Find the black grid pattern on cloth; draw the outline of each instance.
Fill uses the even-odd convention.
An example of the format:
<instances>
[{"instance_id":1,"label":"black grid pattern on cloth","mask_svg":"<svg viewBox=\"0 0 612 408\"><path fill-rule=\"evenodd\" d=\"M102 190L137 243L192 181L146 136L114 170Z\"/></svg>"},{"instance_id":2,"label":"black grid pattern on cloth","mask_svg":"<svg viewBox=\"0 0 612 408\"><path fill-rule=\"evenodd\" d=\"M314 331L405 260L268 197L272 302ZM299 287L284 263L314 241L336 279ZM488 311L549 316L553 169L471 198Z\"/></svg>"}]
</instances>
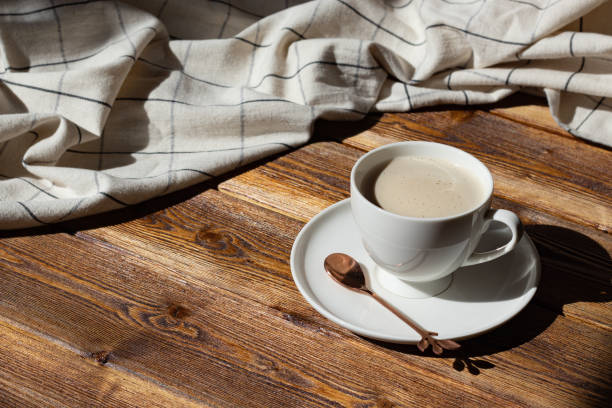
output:
<instances>
[{"instance_id":1,"label":"black grid pattern on cloth","mask_svg":"<svg viewBox=\"0 0 612 408\"><path fill-rule=\"evenodd\" d=\"M48 5L35 7L25 2L8 2L0 8L0 21L35 20L39 15L56 22L53 30L45 34L55 44L45 53L28 60L7 58L1 63L0 85L14 101L22 98L31 117L30 135L32 148L51 137L35 107L36 99L46 102L57 116L72 108L75 116L64 118L71 145L63 150L62 163L90 163L77 168L88 173L96 189L95 196L66 197L53 183L43 183L44 166L55 166L53 161L22 162L28 171L19 174L0 166L0 184L14 180L24 187L22 198L14 201L33 222L25 225L46 224L85 214L88 208L107 200L106 209L133 204L147 197L166 193L187 179L205 179L241 165L262 153L294 148L299 141L290 137L303 122L302 132L308 132L317 117L328 108L338 85L355 98L351 104L339 96L335 114L368 114L367 104L357 98L380 95L369 103L395 110L413 110L435 101L469 105L486 101L488 89L506 89L510 92L532 85L528 73L543 69L550 78L543 78L541 86L579 94L590 81L598 64L612 63L612 55L591 55L594 48L589 48L590 20L577 16L579 30L568 35L567 54L556 56L576 64L570 71L557 71L540 58L521 58L537 38L543 37L566 0L501 0L494 3L483 0L383 1L331 0L298 5L274 22L274 16L261 20L271 9L284 10L291 4L285 0L261 9L256 3L209 0L219 11L214 23L214 39L179 38L152 18L137 15L138 10L126 8L119 2L49 0ZM463 36L468 43L480 44L504 55L516 56L516 63L500 67L474 68L469 61L422 70L423 53L436 52L434 39L443 35ZM114 12L117 37L101 40L89 49L72 49L74 19L100 8ZM118 112L144 110L164 138L147 145L143 133L126 143L104 123L116 124ZM487 30L481 19L488 7L528 9L533 23L528 31ZM104 53L112 54L113 68L122 73L128 86L118 84L115 92L98 92L102 86L74 87L90 67L94 84L97 79L94 63ZM211 143L184 143L185 121L194 120L195 111L210 115L217 122L209 124ZM605 95L595 95L586 113L563 125L569 131L584 137L587 122L610 112ZM371 54L373 44L379 44L412 64L415 74L402 83L398 65ZM442 7L456 18L422 21L419 31L400 24L409 15ZM261 134L259 119L278 111L280 137ZM164 0L152 13L162 19L171 18L179 2ZM4 140L0 145L0 157L10 151L25 151L23 138ZM157 190L146 196L134 196L129 183L154 184ZM54 214L42 216L37 212L43 202L66 202ZM233 53L226 69L206 69L224 56L220 44ZM131 80L161 78L151 89L130 85ZM266 63L282 46L287 46L279 65ZM336 51L323 52L334 40L347 39L345 45ZM330 14L344 19L345 25L330 26L327 19ZM311 82L316 78L330 78L330 86ZM229 133L225 142L218 140L224 125ZM152 159L151 171L143 171L141 165ZM80 115L103 126L100 132ZM115 163L134 164L123 172ZM53 73L49 80L39 80L48 71ZM139 131L126 130L126 140ZM223 124L223 112L227 112L228 124ZM165 48L154 45L166 40ZM205 167L209 159L216 165ZM317 40L323 47L311 46ZM243 23L243 31L235 31Z\"/></svg>"}]
</instances>

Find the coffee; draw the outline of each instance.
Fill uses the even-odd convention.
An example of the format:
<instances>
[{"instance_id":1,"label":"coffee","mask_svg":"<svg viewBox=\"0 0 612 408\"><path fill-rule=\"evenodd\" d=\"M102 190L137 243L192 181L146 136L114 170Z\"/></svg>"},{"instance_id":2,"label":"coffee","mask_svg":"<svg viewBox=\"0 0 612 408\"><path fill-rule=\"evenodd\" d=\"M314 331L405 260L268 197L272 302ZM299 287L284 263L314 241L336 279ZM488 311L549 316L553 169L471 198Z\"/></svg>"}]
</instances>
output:
<instances>
[{"instance_id":1,"label":"coffee","mask_svg":"<svg viewBox=\"0 0 612 408\"><path fill-rule=\"evenodd\" d=\"M432 218L456 215L470 210L483 202L487 193L483 184L479 177L467 168L441 158L417 156L398 156L390 161L367 179L365 195L378 206L386 210L400 215L421 218Z\"/></svg>"}]
</instances>

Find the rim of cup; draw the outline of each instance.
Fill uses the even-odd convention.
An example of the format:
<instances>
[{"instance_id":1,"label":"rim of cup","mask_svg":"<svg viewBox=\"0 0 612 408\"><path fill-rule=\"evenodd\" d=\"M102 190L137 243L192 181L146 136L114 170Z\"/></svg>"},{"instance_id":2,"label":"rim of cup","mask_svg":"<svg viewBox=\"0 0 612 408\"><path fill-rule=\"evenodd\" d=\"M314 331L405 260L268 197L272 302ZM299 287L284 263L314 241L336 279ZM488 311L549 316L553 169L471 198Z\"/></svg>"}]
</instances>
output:
<instances>
[{"instance_id":1,"label":"rim of cup","mask_svg":"<svg viewBox=\"0 0 612 408\"><path fill-rule=\"evenodd\" d=\"M489 169L477 158L471 154L463 150L453 146L441 143L424 141L404 141L391 143L381 146L370 151L361 156L352 167L350 178L350 184L353 191L357 192L366 203L375 210L389 216L397 218L401 220L408 220L416 222L427 222L452 220L470 214L489 203L493 193L494 181ZM433 146L438 149L445 149L468 158L475 163L477 167L481 169L485 179L484 181L487 185L485 186L486 192L483 199L468 210L459 213L441 217L416 217L397 214L384 209L370 201L357 186L355 180L357 168L366 160L384 150L397 148L401 145L424 145ZM426 153L421 156L427 156ZM481 178L479 173L478 177Z\"/></svg>"}]
</instances>

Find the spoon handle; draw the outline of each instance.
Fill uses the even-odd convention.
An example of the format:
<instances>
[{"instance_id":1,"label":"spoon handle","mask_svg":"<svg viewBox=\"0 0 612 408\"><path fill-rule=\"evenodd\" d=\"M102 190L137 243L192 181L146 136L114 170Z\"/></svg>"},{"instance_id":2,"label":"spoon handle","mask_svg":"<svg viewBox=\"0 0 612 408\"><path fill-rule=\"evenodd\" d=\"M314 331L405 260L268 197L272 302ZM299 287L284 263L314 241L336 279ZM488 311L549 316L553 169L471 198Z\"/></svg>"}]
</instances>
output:
<instances>
[{"instance_id":1,"label":"spoon handle","mask_svg":"<svg viewBox=\"0 0 612 408\"><path fill-rule=\"evenodd\" d=\"M382 305L392 312L403 321L407 324L421 336L421 340L417 344L418 349L423 352L431 345L434 354L439 355L443 353L443 350L456 350L462 346L454 341L449 339L443 340L439 340L434 337L439 334L435 332L430 332L424 329L400 312L393 306L370 290L366 290L370 295Z\"/></svg>"},{"instance_id":2,"label":"spoon handle","mask_svg":"<svg viewBox=\"0 0 612 408\"><path fill-rule=\"evenodd\" d=\"M413 321L404 315L400 312L393 306L375 293L373 292L369 292L374 299L376 300L382 305L392 312L407 324L423 338L427 338L426 337L431 334L418 325ZM437 335L437 333L433 333L430 335Z\"/></svg>"}]
</instances>

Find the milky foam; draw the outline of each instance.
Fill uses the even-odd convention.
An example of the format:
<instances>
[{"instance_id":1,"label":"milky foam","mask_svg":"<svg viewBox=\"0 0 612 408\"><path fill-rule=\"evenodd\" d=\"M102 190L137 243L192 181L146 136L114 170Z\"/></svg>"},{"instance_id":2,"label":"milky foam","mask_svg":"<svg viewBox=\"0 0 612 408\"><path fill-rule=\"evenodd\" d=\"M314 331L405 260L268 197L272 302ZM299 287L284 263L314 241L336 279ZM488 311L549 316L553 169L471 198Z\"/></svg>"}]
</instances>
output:
<instances>
[{"instance_id":1,"label":"milky foam","mask_svg":"<svg viewBox=\"0 0 612 408\"><path fill-rule=\"evenodd\" d=\"M484 200L486 192L483 184L479 177L467 168L439 158L414 156L400 156L390 161L374 179L371 195L372 201L383 209L400 215L424 218L444 217L459 214L472 209Z\"/></svg>"}]
</instances>

